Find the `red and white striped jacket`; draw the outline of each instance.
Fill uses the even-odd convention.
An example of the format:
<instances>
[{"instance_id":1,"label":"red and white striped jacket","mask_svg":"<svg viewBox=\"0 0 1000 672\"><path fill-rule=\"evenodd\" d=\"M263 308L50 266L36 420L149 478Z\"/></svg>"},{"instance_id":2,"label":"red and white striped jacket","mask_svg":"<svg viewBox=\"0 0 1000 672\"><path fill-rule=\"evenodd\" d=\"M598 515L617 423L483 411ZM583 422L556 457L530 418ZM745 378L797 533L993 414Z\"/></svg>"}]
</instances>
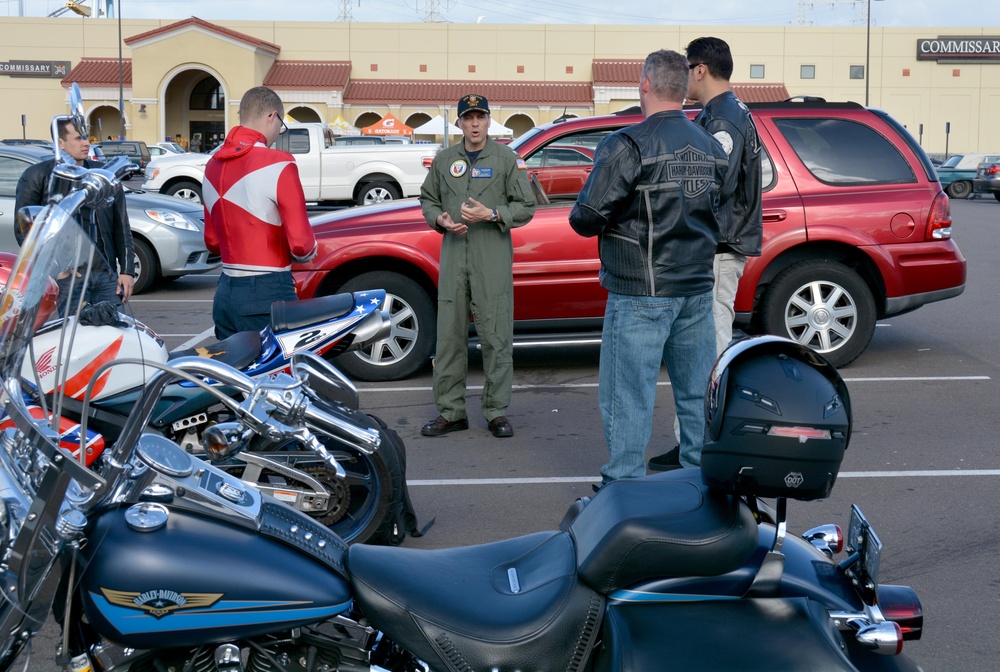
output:
<instances>
[{"instance_id":1,"label":"red and white striped jacket","mask_svg":"<svg viewBox=\"0 0 1000 672\"><path fill-rule=\"evenodd\" d=\"M202 189L205 212L205 243L210 252L221 255L224 273L231 276L248 276L291 269L292 262L306 263L316 256L317 243L308 220L304 195L295 161L291 154L266 147L264 134L238 125L230 131L224 143L207 163Z\"/></svg>"}]
</instances>

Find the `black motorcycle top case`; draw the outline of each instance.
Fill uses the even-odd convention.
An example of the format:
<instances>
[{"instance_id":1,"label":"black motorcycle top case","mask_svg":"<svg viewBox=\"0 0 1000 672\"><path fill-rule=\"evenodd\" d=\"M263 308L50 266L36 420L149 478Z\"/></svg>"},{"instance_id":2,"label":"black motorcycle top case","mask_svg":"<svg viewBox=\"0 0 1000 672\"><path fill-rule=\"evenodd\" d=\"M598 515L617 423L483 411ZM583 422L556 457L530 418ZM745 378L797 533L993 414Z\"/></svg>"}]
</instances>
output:
<instances>
[{"instance_id":1,"label":"black motorcycle top case","mask_svg":"<svg viewBox=\"0 0 1000 672\"><path fill-rule=\"evenodd\" d=\"M351 595L347 582L316 560L280 542L234 525L172 509L166 526L156 531L135 531L126 524L124 508L101 514L93 523L81 583L82 599L87 619L98 632L122 646L145 649L195 646L207 643L257 636L330 618L351 606Z\"/></svg>"}]
</instances>

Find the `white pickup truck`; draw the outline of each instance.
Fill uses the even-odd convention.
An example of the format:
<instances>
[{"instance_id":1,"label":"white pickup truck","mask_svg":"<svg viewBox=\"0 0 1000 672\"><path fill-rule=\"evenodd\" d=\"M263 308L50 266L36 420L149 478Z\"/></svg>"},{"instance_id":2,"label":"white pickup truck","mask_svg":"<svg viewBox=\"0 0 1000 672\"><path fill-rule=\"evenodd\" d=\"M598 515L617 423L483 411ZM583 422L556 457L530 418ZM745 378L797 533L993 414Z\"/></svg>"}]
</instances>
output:
<instances>
[{"instance_id":1,"label":"white pickup truck","mask_svg":"<svg viewBox=\"0 0 1000 672\"><path fill-rule=\"evenodd\" d=\"M295 155L306 200L310 202L351 202L361 205L418 195L430 164L441 146L436 144L393 144L337 146L329 129L319 123L287 123L288 131L278 137L275 147ZM201 186L205 167L210 154L185 153L158 157L147 167L148 180L143 184L143 189L201 202Z\"/></svg>"}]
</instances>

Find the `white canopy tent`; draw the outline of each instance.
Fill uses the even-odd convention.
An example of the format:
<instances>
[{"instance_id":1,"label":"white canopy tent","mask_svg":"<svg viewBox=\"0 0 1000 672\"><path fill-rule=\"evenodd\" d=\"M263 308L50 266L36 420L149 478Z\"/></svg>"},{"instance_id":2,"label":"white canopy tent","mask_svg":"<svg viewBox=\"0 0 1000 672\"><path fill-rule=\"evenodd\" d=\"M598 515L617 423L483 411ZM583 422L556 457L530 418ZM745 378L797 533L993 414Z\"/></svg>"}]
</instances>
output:
<instances>
[{"instance_id":1,"label":"white canopy tent","mask_svg":"<svg viewBox=\"0 0 1000 672\"><path fill-rule=\"evenodd\" d=\"M501 137L509 137L513 135L514 131L511 129L503 125L502 123L491 118L491 122L487 135Z\"/></svg>"},{"instance_id":2,"label":"white canopy tent","mask_svg":"<svg viewBox=\"0 0 1000 672\"><path fill-rule=\"evenodd\" d=\"M413 129L414 135L444 135L446 127L449 136L462 135L462 131L451 123L447 123L442 115L436 115L427 122Z\"/></svg>"}]
</instances>

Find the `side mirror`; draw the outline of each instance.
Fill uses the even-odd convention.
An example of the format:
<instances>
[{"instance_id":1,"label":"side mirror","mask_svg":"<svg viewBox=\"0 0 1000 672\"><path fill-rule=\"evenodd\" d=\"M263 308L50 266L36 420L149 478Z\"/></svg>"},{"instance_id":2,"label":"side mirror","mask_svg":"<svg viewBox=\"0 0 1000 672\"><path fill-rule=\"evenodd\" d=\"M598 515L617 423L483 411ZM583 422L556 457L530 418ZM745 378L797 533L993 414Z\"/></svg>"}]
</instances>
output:
<instances>
[{"instance_id":1,"label":"side mirror","mask_svg":"<svg viewBox=\"0 0 1000 672\"><path fill-rule=\"evenodd\" d=\"M348 379L334 366L319 356L309 351L301 351L293 355L291 366L293 374L296 378L304 379L306 385L312 390L314 394L327 403L354 411L359 410L359 395L357 389L352 382Z\"/></svg>"}]
</instances>

